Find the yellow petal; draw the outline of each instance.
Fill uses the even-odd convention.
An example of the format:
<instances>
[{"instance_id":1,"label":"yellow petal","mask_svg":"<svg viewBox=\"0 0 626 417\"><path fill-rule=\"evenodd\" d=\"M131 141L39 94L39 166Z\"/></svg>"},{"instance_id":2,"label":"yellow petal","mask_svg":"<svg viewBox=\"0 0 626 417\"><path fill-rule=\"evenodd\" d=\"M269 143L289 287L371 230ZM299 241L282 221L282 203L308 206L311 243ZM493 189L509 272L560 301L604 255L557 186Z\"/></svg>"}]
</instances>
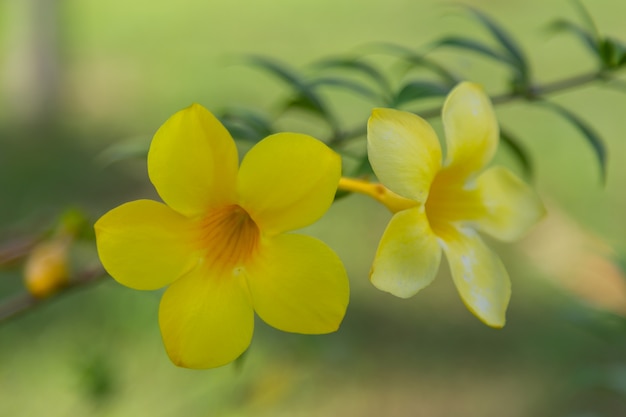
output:
<instances>
[{"instance_id":1,"label":"yellow petal","mask_svg":"<svg viewBox=\"0 0 626 417\"><path fill-rule=\"evenodd\" d=\"M308 334L319 334L332 332L337 330L344 316L349 300L349 286L346 272L340 260L334 252L323 243L311 237L292 234L282 234L267 240L256 263L248 268L250 290L252 297L255 311L266 323L280 330Z\"/></svg>"},{"instance_id":2,"label":"yellow petal","mask_svg":"<svg viewBox=\"0 0 626 417\"><path fill-rule=\"evenodd\" d=\"M332 203L341 173L341 161L339 156L320 141L306 135L293 133L279 133L266 138L254 146L246 155L241 165L238 184L240 199L239 203L251 216L263 232L270 235L307 226L322 217Z\"/></svg>"},{"instance_id":3,"label":"yellow petal","mask_svg":"<svg viewBox=\"0 0 626 417\"><path fill-rule=\"evenodd\" d=\"M160 288L174 281L191 268L195 261L192 256L190 223L187 219L163 204L148 200L139 200L121 205L102 216L95 224L96 240L99 257L105 269L118 282L133 289L148 290Z\"/></svg>"},{"instance_id":4,"label":"yellow petal","mask_svg":"<svg viewBox=\"0 0 626 417\"><path fill-rule=\"evenodd\" d=\"M221 276L201 265L170 286L164 294L159 308L159 322L164 343L168 354L173 363L182 367L198 369L219 367L233 361L249 347L253 332L254 315L248 291L245 284L243 275L235 275Z\"/></svg>"},{"instance_id":5,"label":"yellow petal","mask_svg":"<svg viewBox=\"0 0 626 417\"><path fill-rule=\"evenodd\" d=\"M461 297L468 309L476 316L486 324L492 327L501 328L505 323L505 314L511 292L509 276L499 257L489 249L475 231L467 228L453 233L448 233L443 247L449 263L454 282Z\"/></svg>"},{"instance_id":6,"label":"yellow petal","mask_svg":"<svg viewBox=\"0 0 626 417\"><path fill-rule=\"evenodd\" d=\"M485 215L476 222L479 229L501 240L512 241L520 238L545 215L545 208L534 190L508 170L502 167L492 167L478 177L477 184L481 200L484 207Z\"/></svg>"},{"instance_id":7,"label":"yellow petal","mask_svg":"<svg viewBox=\"0 0 626 417\"><path fill-rule=\"evenodd\" d=\"M233 202L235 198L235 188L238 165L237 149L231 136L219 121L207 110L199 104L195 104L176 113L165 122L156 133L151 144L148 156L148 172L151 180L164 202L180 213L190 217L204 213L208 208Z\"/></svg>"},{"instance_id":8,"label":"yellow petal","mask_svg":"<svg viewBox=\"0 0 626 417\"><path fill-rule=\"evenodd\" d=\"M494 111L489 98L479 85L467 82L463 82L453 89L447 98L442 111L443 124L446 137L447 149L446 166L454 166L455 169L459 169L466 175L479 171L491 161L497 147L499 138L499 129Z\"/></svg>"},{"instance_id":9,"label":"yellow petal","mask_svg":"<svg viewBox=\"0 0 626 417\"><path fill-rule=\"evenodd\" d=\"M371 165L379 180L388 188L403 197L412 199L421 203L426 200L431 183L441 165L441 148L435 132L425 120L411 113L390 109L374 109L368 123L367 134L368 154Z\"/></svg>"},{"instance_id":10,"label":"yellow petal","mask_svg":"<svg viewBox=\"0 0 626 417\"><path fill-rule=\"evenodd\" d=\"M396 213L393 217L386 229L379 245L371 273L371 281L377 288L402 298L407 298L412 296L432 282L438 270L441 257L441 249L438 242L429 225L423 207L418 207Z\"/></svg>"}]
</instances>

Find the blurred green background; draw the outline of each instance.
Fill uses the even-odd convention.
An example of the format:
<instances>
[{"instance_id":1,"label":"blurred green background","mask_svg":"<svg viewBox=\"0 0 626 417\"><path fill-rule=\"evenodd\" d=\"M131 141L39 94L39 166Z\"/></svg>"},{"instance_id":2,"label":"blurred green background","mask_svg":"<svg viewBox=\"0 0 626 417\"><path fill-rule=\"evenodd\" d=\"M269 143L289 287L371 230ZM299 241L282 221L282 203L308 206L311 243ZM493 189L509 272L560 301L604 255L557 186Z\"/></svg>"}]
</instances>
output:
<instances>
[{"instance_id":1,"label":"blurred green background","mask_svg":"<svg viewBox=\"0 0 626 417\"><path fill-rule=\"evenodd\" d=\"M0 416L267 416L590 417L626 415L626 294L621 266L626 252L626 166L619 161L626 152L624 121L626 96L609 87L587 87L554 96L555 101L582 115L603 136L609 148L608 180L603 187L591 149L571 124L526 104L510 104L498 108L498 116L523 142L535 165L534 183L550 208L549 218L521 243L497 247L512 277L513 295L504 330L486 328L463 307L444 264L435 283L410 300L400 300L376 290L368 283L368 271L380 237L390 216L383 208L358 195L337 202L321 222L305 230L330 244L345 262L352 286L351 304L341 329L335 334L312 337L278 332L258 321L252 346L240 362L216 370L194 371L173 367L162 346L156 317L160 293L131 291L108 279L45 304L35 310L0 325ZM181 1L3 0L0 9L0 243L46 230L67 207L79 207L94 219L120 203L139 198L157 198L147 178L144 159L133 158L109 164L102 153L114 143L146 144L157 127L178 110L196 101L214 111L241 104L270 114L287 89L273 78L236 60L243 54L271 56L297 68L324 56L349 53L371 42L389 41L416 49L441 36L451 33L489 39L478 24L443 2L398 0L353 2L347 0ZM493 16L518 38L530 57L537 80L545 82L594 70L594 62L586 50L572 38L548 33L545 26L558 16L576 20L576 9L565 0L464 1ZM503 70L474 56L450 51L432 54L438 61L484 85L491 94L501 91L506 79ZM625 39L626 3L619 0L586 1L602 33ZM338 93L334 98L346 120L365 121L372 105ZM0 301L22 291L19 268L0 270ZM324 130L315 121L296 117L284 119L283 127L315 134ZM503 148L496 159L520 170L512 156ZM80 257L93 257L93 244L83 243Z\"/></svg>"}]
</instances>

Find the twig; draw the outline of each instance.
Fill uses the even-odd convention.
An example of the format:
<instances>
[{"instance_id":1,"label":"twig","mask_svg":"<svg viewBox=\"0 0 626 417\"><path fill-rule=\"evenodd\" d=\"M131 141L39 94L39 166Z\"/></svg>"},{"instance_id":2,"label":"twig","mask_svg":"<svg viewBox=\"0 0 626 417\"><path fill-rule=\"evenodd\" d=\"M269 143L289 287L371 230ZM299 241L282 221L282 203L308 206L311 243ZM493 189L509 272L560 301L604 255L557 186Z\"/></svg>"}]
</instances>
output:
<instances>
[{"instance_id":1,"label":"twig","mask_svg":"<svg viewBox=\"0 0 626 417\"><path fill-rule=\"evenodd\" d=\"M86 287L87 285L95 283L99 281L107 275L102 266L99 265L80 272L55 294L46 298L37 298L29 294L21 294L8 299L0 303L0 324L19 315L23 314L39 306L52 300L57 299L62 295L77 289Z\"/></svg>"},{"instance_id":2,"label":"twig","mask_svg":"<svg viewBox=\"0 0 626 417\"><path fill-rule=\"evenodd\" d=\"M569 78L541 85L532 86L526 91L504 93L492 96L491 98L493 105L500 105L520 100L533 101L545 95L561 92L586 85L599 80L609 81L616 79L612 75L604 72L593 72L579 75ZM366 124L362 123L359 127L350 130L344 131L330 139L327 143L331 147L340 145L353 139L361 137L366 134ZM426 119L430 119L440 117L441 113L441 106L436 106L419 112L419 116Z\"/></svg>"},{"instance_id":3,"label":"twig","mask_svg":"<svg viewBox=\"0 0 626 417\"><path fill-rule=\"evenodd\" d=\"M0 246L0 267L9 266L28 255L33 247L41 240L37 238L27 238L23 237L11 241L7 244Z\"/></svg>"}]
</instances>

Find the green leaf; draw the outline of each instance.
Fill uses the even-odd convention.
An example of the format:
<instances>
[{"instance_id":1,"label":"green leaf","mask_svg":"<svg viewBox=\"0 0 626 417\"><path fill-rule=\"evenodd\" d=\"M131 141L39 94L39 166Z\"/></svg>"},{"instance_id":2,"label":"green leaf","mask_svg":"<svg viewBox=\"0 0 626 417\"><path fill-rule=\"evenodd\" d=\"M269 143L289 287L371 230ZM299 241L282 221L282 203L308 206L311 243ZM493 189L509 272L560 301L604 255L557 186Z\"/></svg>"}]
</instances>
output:
<instances>
[{"instance_id":1,"label":"green leaf","mask_svg":"<svg viewBox=\"0 0 626 417\"><path fill-rule=\"evenodd\" d=\"M491 34L499 43L508 54L523 77L525 81L528 81L528 77L529 69L527 60L521 48L510 34L508 33L490 17L476 9L466 6L465 9L469 11Z\"/></svg>"},{"instance_id":2,"label":"green leaf","mask_svg":"<svg viewBox=\"0 0 626 417\"><path fill-rule=\"evenodd\" d=\"M244 62L252 66L257 67L265 71L281 80L290 86L295 90L302 90L305 86L304 81L299 74L292 69L277 61L266 57L252 55L244 57Z\"/></svg>"},{"instance_id":3,"label":"green leaf","mask_svg":"<svg viewBox=\"0 0 626 417\"><path fill-rule=\"evenodd\" d=\"M567 109L553 102L543 101L537 101L561 116L571 123L582 133L585 138L591 145L599 164L601 173L601 179L604 184L606 180L607 168L607 153L606 146L600 136L584 121Z\"/></svg>"},{"instance_id":4,"label":"green leaf","mask_svg":"<svg viewBox=\"0 0 626 417\"><path fill-rule=\"evenodd\" d=\"M104 166L107 166L128 159L145 159L147 156L151 141L151 136L140 136L135 138L131 138L109 146L102 151L96 158L98 162Z\"/></svg>"},{"instance_id":5,"label":"green leaf","mask_svg":"<svg viewBox=\"0 0 626 417\"><path fill-rule=\"evenodd\" d=\"M322 86L329 86L338 87L355 93L373 101L375 103L379 103L385 99L379 94L370 88L368 86L356 81L348 79L335 77L321 77L310 82L310 86L314 88Z\"/></svg>"},{"instance_id":6,"label":"green leaf","mask_svg":"<svg viewBox=\"0 0 626 417\"><path fill-rule=\"evenodd\" d=\"M408 70L414 67L421 67L427 69L439 77L444 84L450 87L454 86L460 82L460 79L437 62L406 47L401 45L390 43L378 43L373 45L373 48L382 50L384 52L399 57L409 64Z\"/></svg>"},{"instance_id":7,"label":"green leaf","mask_svg":"<svg viewBox=\"0 0 626 417\"><path fill-rule=\"evenodd\" d=\"M356 168L352 174L352 176L356 177L369 176L374 174L373 168L372 167L369 161L367 154L365 154L360 160L360 161Z\"/></svg>"},{"instance_id":8,"label":"green leaf","mask_svg":"<svg viewBox=\"0 0 626 417\"><path fill-rule=\"evenodd\" d=\"M590 33L597 43L600 41L600 36L594 21L592 17L588 11L580 1L575 0L571 2L576 8L588 32Z\"/></svg>"},{"instance_id":9,"label":"green leaf","mask_svg":"<svg viewBox=\"0 0 626 417\"><path fill-rule=\"evenodd\" d=\"M610 38L605 38L600 42L599 55L601 56L603 64L606 69L617 69L626 63L626 45L617 40Z\"/></svg>"},{"instance_id":10,"label":"green leaf","mask_svg":"<svg viewBox=\"0 0 626 417\"><path fill-rule=\"evenodd\" d=\"M520 164L523 170L524 174L527 179L532 180L534 174L534 170L530 159L527 152L518 139L512 133L507 130L503 129L501 125L500 130L500 138L502 142L506 145L513 154Z\"/></svg>"},{"instance_id":11,"label":"green leaf","mask_svg":"<svg viewBox=\"0 0 626 417\"><path fill-rule=\"evenodd\" d=\"M373 81L380 89L385 94L391 94L391 86L385 75L372 65L364 61L353 58L339 58L330 58L319 61L312 65L316 70L337 69L343 69L361 73Z\"/></svg>"},{"instance_id":12,"label":"green leaf","mask_svg":"<svg viewBox=\"0 0 626 417\"><path fill-rule=\"evenodd\" d=\"M434 97L446 96L450 89L442 84L428 81L421 81L410 81L403 85L397 93L391 107L398 107L404 104L415 100Z\"/></svg>"},{"instance_id":13,"label":"green leaf","mask_svg":"<svg viewBox=\"0 0 626 417\"><path fill-rule=\"evenodd\" d=\"M246 62L251 65L258 67L273 75L286 83L293 89L295 93L294 97L288 99L282 109L299 108L316 114L323 118L331 127L334 131L338 129L338 124L336 119L323 100L305 80L298 73L286 66L274 60L258 56L248 56Z\"/></svg>"},{"instance_id":14,"label":"green leaf","mask_svg":"<svg viewBox=\"0 0 626 417\"><path fill-rule=\"evenodd\" d=\"M487 57L504 63L515 68L515 63L509 56L482 43L471 39L454 36L449 36L435 41L432 45L433 48L443 47L441 46L450 47L454 47L474 52Z\"/></svg>"},{"instance_id":15,"label":"green leaf","mask_svg":"<svg viewBox=\"0 0 626 417\"><path fill-rule=\"evenodd\" d=\"M570 21L563 19L557 19L551 23L548 27L549 30L556 32L568 32L573 34L581 40L582 42L594 55L599 56L599 47L597 39L583 28L579 25Z\"/></svg>"},{"instance_id":16,"label":"green leaf","mask_svg":"<svg viewBox=\"0 0 626 417\"><path fill-rule=\"evenodd\" d=\"M238 108L231 108L224 112L219 118L224 125L234 138L256 142L268 136L274 132L271 121L263 115L257 112L248 109Z\"/></svg>"}]
</instances>

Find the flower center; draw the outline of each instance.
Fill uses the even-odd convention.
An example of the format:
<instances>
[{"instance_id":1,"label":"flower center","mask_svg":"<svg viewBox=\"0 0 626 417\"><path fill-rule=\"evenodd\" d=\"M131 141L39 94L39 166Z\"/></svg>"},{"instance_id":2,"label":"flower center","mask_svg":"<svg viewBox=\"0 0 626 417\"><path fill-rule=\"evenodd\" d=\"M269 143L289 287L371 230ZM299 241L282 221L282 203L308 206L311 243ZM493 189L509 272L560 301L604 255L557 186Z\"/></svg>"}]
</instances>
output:
<instances>
[{"instance_id":1,"label":"flower center","mask_svg":"<svg viewBox=\"0 0 626 417\"><path fill-rule=\"evenodd\" d=\"M259 228L246 211L238 205L228 205L211 210L201 221L200 232L200 244L207 264L211 267L228 269L243 266L254 256L259 246L260 234Z\"/></svg>"},{"instance_id":2,"label":"flower center","mask_svg":"<svg viewBox=\"0 0 626 417\"><path fill-rule=\"evenodd\" d=\"M469 222L480 217L483 209L478 190L475 188L466 187L466 177L450 170L442 170L436 175L430 189L428 198L425 205L426 214L433 232L438 236L444 239L461 222Z\"/></svg>"}]
</instances>

